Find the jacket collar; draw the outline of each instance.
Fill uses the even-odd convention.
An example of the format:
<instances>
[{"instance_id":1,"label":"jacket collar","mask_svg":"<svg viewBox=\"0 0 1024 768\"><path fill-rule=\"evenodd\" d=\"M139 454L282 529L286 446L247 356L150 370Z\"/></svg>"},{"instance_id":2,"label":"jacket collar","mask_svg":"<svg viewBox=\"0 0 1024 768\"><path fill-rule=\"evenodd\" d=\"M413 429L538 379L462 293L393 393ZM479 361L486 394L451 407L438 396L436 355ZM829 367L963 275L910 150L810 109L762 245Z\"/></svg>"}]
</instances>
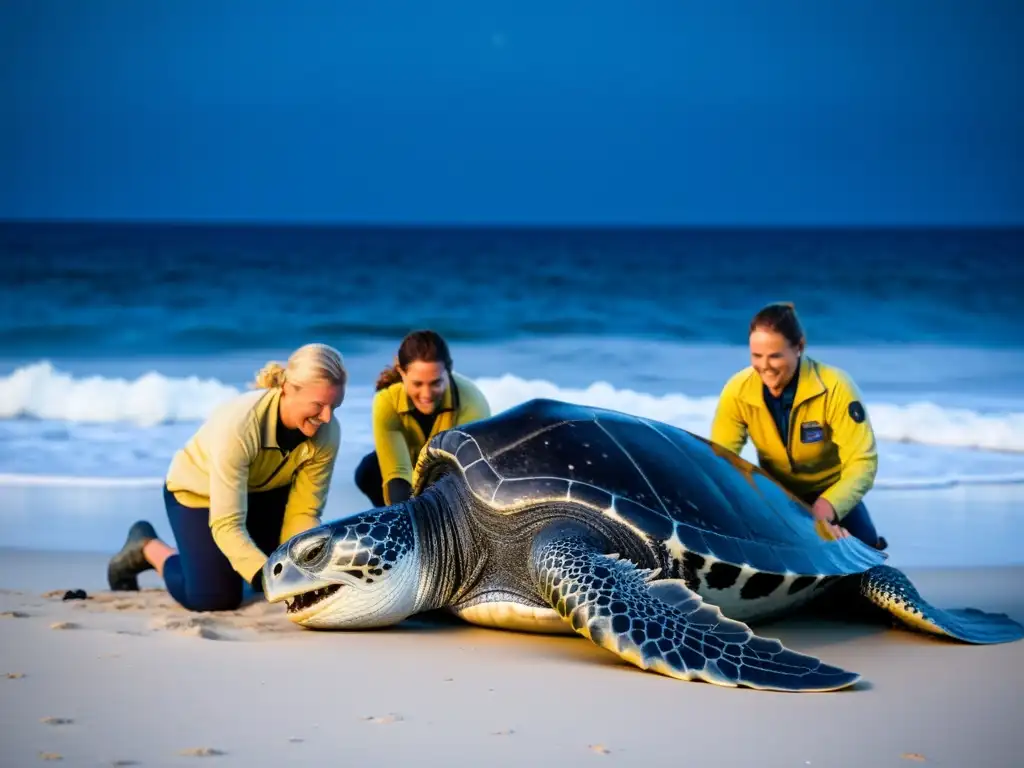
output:
<instances>
[{"instance_id":1,"label":"jacket collar","mask_svg":"<svg viewBox=\"0 0 1024 768\"><path fill-rule=\"evenodd\" d=\"M824 393L826 389L817 370L817 363L804 352L799 365L799 379L793 402L794 408L803 402ZM763 382L757 372L751 368L750 376L745 381L741 391L741 398L752 406L764 408Z\"/></svg>"},{"instance_id":2,"label":"jacket collar","mask_svg":"<svg viewBox=\"0 0 1024 768\"><path fill-rule=\"evenodd\" d=\"M262 398L257 410L257 415L261 425L261 437L263 448L280 448L277 438L277 427L279 418L280 402L282 392L280 388L271 388Z\"/></svg>"}]
</instances>

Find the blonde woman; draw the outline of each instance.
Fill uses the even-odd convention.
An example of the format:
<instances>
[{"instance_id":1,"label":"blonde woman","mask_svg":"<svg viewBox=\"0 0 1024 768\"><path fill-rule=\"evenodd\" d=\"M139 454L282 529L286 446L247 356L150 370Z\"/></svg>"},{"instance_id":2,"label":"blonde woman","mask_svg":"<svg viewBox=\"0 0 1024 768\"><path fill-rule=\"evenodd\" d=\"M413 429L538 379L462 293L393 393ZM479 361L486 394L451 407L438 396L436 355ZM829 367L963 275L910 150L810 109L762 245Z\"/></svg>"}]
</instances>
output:
<instances>
[{"instance_id":1,"label":"blonde woman","mask_svg":"<svg viewBox=\"0 0 1024 768\"><path fill-rule=\"evenodd\" d=\"M151 524L139 520L131 528L123 548L109 560L108 579L111 590L138 590L137 574L152 568L162 577L171 596L186 609L197 611L230 610L240 605L244 581L261 593L261 569L267 557L281 542L320 524L340 443L340 427L332 414L344 399L348 375L340 352L325 344L308 344L295 351L284 365L271 361L256 375L255 388L220 406L172 458L163 492L169 523L178 547L177 552L160 540Z\"/></svg>"}]
</instances>

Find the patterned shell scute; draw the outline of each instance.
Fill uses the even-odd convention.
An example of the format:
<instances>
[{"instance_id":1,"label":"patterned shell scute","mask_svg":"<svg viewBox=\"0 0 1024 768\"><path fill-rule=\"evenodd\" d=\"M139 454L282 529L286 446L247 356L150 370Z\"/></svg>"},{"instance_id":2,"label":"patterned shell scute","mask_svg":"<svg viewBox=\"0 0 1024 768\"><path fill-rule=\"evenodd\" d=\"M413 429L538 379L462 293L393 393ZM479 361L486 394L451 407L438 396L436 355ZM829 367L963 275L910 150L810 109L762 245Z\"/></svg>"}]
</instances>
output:
<instances>
[{"instance_id":1,"label":"patterned shell scute","mask_svg":"<svg viewBox=\"0 0 1024 768\"><path fill-rule=\"evenodd\" d=\"M480 453L475 441L466 433L457 429L443 431L435 436L428 442L429 446L459 458L459 463L464 467L480 457ZM461 457L459 457L459 449L466 449Z\"/></svg>"},{"instance_id":2,"label":"patterned shell scute","mask_svg":"<svg viewBox=\"0 0 1024 768\"><path fill-rule=\"evenodd\" d=\"M602 488L582 483L569 484L569 500L583 504L595 509L608 509L612 507L613 501L612 495L607 491Z\"/></svg>"},{"instance_id":3,"label":"patterned shell scute","mask_svg":"<svg viewBox=\"0 0 1024 768\"><path fill-rule=\"evenodd\" d=\"M464 467L464 471L467 483L476 495L485 501L492 502L501 483L501 479L491 465L483 460L477 460Z\"/></svg>"},{"instance_id":4,"label":"patterned shell scute","mask_svg":"<svg viewBox=\"0 0 1024 768\"><path fill-rule=\"evenodd\" d=\"M551 501L565 501L569 499L569 493L570 481L563 478L535 477L513 479L503 478L492 497L492 504L497 508L504 508Z\"/></svg>"}]
</instances>

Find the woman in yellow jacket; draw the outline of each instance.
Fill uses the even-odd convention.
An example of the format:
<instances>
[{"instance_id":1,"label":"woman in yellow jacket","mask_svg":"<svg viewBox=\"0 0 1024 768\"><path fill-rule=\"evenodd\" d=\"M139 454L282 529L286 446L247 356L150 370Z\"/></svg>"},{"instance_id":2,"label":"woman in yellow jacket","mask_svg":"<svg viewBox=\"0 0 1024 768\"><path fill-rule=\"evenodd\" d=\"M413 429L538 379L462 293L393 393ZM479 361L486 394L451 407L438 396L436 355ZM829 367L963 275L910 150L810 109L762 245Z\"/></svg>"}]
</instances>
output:
<instances>
[{"instance_id":1,"label":"woman in yellow jacket","mask_svg":"<svg viewBox=\"0 0 1024 768\"><path fill-rule=\"evenodd\" d=\"M873 429L858 388L845 371L810 358L805 353L805 336L792 303L775 303L762 308L749 323L750 366L732 376L723 387L713 420L710 440L739 455L748 438L754 443L760 466L783 486L811 506L813 517L833 525L836 535L852 535L881 550L888 545L877 533L862 499L873 485L877 469L877 450Z\"/></svg>"},{"instance_id":2,"label":"woman in yellow jacket","mask_svg":"<svg viewBox=\"0 0 1024 768\"><path fill-rule=\"evenodd\" d=\"M293 536L320 524L339 448L341 431L333 412L344 399L347 375L341 354L325 344L308 344L293 352L286 365L271 361L257 375L253 391L242 393L218 407L171 460L163 490L165 507L178 552L162 541L151 524L141 519L130 528L124 547L108 563L108 580L111 590L138 590L137 575L153 568L162 577L171 596L186 609L198 612L235 609L243 597L243 582L260 592L262 567L273 549Z\"/></svg>"},{"instance_id":3,"label":"woman in yellow jacket","mask_svg":"<svg viewBox=\"0 0 1024 768\"><path fill-rule=\"evenodd\" d=\"M453 371L451 354L444 339L435 331L421 330L406 335L399 348L396 365L384 370L378 379L372 406L372 419L375 450L364 457L355 471L355 484L376 507L399 503L412 495L413 472L419 453L430 438L446 429L490 416L490 407L483 393L471 380Z\"/></svg>"}]
</instances>

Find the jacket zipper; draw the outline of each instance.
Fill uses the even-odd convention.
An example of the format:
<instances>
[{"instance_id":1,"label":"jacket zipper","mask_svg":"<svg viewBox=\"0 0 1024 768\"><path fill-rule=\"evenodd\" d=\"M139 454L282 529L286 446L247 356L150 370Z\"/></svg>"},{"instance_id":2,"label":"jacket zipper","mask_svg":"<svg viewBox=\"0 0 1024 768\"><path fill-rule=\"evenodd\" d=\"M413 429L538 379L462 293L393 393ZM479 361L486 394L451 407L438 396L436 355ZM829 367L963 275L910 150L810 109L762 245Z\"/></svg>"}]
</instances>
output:
<instances>
[{"instance_id":1,"label":"jacket zipper","mask_svg":"<svg viewBox=\"0 0 1024 768\"><path fill-rule=\"evenodd\" d=\"M789 463L789 470L791 474L795 474L792 452L792 446L794 426L794 418L798 407L795 403L790 409L788 430L787 435L787 441L785 447L787 456Z\"/></svg>"},{"instance_id":2,"label":"jacket zipper","mask_svg":"<svg viewBox=\"0 0 1024 768\"><path fill-rule=\"evenodd\" d=\"M288 457L282 450L278 448L279 451L282 455L282 460L266 480L260 485L252 489L255 491L265 488L269 483L273 481L288 462Z\"/></svg>"}]
</instances>

